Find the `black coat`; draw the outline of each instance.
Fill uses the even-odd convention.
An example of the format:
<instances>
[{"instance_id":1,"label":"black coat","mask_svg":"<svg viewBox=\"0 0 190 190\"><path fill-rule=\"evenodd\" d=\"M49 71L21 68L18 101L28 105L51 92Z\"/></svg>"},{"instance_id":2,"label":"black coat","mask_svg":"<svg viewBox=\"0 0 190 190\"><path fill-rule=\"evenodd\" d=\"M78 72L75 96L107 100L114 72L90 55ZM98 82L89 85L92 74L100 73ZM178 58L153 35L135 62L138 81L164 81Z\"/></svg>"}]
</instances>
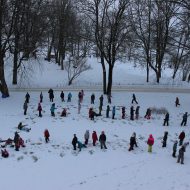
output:
<instances>
[{"instance_id":1,"label":"black coat","mask_svg":"<svg viewBox=\"0 0 190 190\"><path fill-rule=\"evenodd\" d=\"M106 142L106 135L105 134L101 134L99 138L99 141Z\"/></svg>"},{"instance_id":2,"label":"black coat","mask_svg":"<svg viewBox=\"0 0 190 190\"><path fill-rule=\"evenodd\" d=\"M77 137L74 137L72 141L72 144L75 145L76 145L78 141Z\"/></svg>"},{"instance_id":3,"label":"black coat","mask_svg":"<svg viewBox=\"0 0 190 190\"><path fill-rule=\"evenodd\" d=\"M136 140L134 136L133 135L130 139L130 146L134 146L136 144Z\"/></svg>"}]
</instances>

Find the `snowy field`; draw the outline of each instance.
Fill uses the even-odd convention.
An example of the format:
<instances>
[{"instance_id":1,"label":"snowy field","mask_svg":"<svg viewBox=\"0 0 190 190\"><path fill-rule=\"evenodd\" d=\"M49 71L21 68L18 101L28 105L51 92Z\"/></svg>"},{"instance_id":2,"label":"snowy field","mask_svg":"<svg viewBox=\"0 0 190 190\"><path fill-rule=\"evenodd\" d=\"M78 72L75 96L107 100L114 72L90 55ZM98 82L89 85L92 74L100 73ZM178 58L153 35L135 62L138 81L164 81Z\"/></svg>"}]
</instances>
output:
<instances>
[{"instance_id":1,"label":"snowy field","mask_svg":"<svg viewBox=\"0 0 190 190\"><path fill-rule=\"evenodd\" d=\"M183 129L186 133L185 142L190 141L190 120L186 127L181 127L180 123L184 112L190 112L190 103L189 94L161 93L135 93L140 106L140 120L129 121L129 110L131 105L132 93L120 92L114 92L111 106L116 105L116 119L106 118L105 111L107 104L107 98L104 96L103 116L99 117L95 117L95 122L88 119L88 110L90 106L90 93L85 92L85 96L82 105L81 114L77 114L77 92L73 92L73 98L71 103L62 103L59 97L59 92L55 92L55 104L57 108L55 117L51 117L50 110L51 103L49 101L47 92L44 92L44 102L42 103L43 113L43 118L38 118L37 105L39 101L39 92L29 92L31 96L27 116L23 115L23 105L25 97L25 92L12 92L10 98L4 99L0 99L0 122L1 120L0 135L1 139L13 138L19 122L21 121L31 127L31 131L28 133L21 130L20 135L25 141L26 147L17 152L12 147L6 147L10 154L9 159L0 158L0 176L1 180L0 189L6 190L19 189L35 190L43 189L50 190L54 189L59 190L95 190L99 189L120 190L145 190L149 189L156 190L190 190L190 147L186 147L184 166L176 163L177 160L171 156L172 153L173 141L177 139L179 134ZM101 150L99 143L93 148L91 137L88 147L80 152L74 151L71 142L75 132L79 140L84 142L84 134L87 129L92 133L93 129L97 131L98 137L103 130L107 136L107 150ZM143 117L148 107L164 107L170 112L170 127L162 127L164 115L157 115L153 114L151 119L147 120ZM130 152L128 150L130 137L134 131L136 132L139 147ZM148 148L146 142L150 133L154 135L155 141L152 154L147 152ZM169 132L167 147L163 149L161 142L165 131ZM50 131L50 141L47 145L44 140L43 134L45 127ZM67 108L70 114L65 118L59 117L63 107ZM121 119L121 106L126 106L127 119ZM94 108L98 111L100 92L95 92L96 98ZM176 108L174 104L176 96L180 98L181 107Z\"/></svg>"}]
</instances>

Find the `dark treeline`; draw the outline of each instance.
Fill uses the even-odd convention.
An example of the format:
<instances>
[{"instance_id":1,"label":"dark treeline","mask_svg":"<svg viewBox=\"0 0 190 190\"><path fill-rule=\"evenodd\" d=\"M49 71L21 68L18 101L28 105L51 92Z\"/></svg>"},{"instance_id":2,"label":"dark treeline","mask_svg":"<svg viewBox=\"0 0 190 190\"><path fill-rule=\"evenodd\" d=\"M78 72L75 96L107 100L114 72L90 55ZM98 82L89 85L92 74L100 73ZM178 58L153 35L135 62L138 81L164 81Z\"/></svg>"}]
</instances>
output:
<instances>
[{"instance_id":1,"label":"dark treeline","mask_svg":"<svg viewBox=\"0 0 190 190\"><path fill-rule=\"evenodd\" d=\"M81 72L90 69L86 62L86 58L92 55L98 57L102 66L102 81L104 94L111 94L114 65L118 60L123 61L128 60L134 62L145 68L147 74L146 81L149 82L149 71L154 70L156 80L159 84L163 69L170 68L173 70L172 78L175 79L177 73L181 72L183 81L187 80L190 72L190 66L189 62L190 56L190 0L90 0L0 0L0 90L4 97L8 97L9 93L4 74L4 67L8 56L12 57L12 83L16 85L18 82L18 72L27 72L25 65L29 59L36 59L38 51L41 50L46 54L45 59L48 61L53 61L60 66L62 70L66 70L68 74L69 86L75 78L79 76Z\"/></svg>"}]
</instances>

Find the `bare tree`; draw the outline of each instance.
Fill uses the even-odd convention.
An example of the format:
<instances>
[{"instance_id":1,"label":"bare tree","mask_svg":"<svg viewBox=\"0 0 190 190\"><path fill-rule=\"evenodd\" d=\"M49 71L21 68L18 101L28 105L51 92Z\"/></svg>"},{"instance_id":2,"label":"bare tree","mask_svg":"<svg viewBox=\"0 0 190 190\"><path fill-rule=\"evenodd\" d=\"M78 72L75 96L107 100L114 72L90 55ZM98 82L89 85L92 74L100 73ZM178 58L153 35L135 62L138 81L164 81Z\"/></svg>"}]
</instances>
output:
<instances>
[{"instance_id":1,"label":"bare tree","mask_svg":"<svg viewBox=\"0 0 190 190\"><path fill-rule=\"evenodd\" d=\"M69 57L68 61L66 61L65 68L66 72L67 70L68 78L68 85L71 85L73 81L74 80L82 74L80 73L82 73L90 69L91 68L90 65L87 64L86 59L84 56L75 56L73 57Z\"/></svg>"}]
</instances>

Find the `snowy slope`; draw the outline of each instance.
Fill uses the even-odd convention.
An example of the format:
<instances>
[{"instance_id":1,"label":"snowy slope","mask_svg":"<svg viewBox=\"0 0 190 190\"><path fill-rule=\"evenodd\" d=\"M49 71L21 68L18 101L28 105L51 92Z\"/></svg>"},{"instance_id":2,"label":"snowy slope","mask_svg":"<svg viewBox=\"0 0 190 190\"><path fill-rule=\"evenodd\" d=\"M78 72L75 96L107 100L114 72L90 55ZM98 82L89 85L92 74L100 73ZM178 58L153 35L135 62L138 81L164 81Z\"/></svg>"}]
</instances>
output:
<instances>
[{"instance_id":1,"label":"snowy slope","mask_svg":"<svg viewBox=\"0 0 190 190\"><path fill-rule=\"evenodd\" d=\"M105 118L105 111L107 104L107 100L104 96L103 116L95 118L95 122L88 119L88 110L90 106L90 93L85 92L84 102L82 104L81 114L77 114L77 92L73 92L73 98L71 103L62 103L59 97L59 92L55 93L56 114L55 118L50 116L50 108L51 104L48 98L48 93L44 91L43 118L37 117L37 106L39 99L39 93L35 92L30 92L31 98L27 116L24 116L22 108L24 100L25 93L19 92L12 92L10 98L4 99L0 99L0 119L1 121L0 134L1 139L13 138L17 125L21 121L33 129L28 133L21 130L20 134L25 141L26 147L17 152L13 148L7 147L10 154L9 159L0 158L0 169L1 187L3 190L20 189L25 189L30 190L37 189L76 190L74 189L87 190L103 189L116 190L145 190L149 189L158 190L162 189L167 190L190 190L190 179L190 150L188 146L185 155L185 165L177 164L175 159L171 156L172 152L173 141L177 139L179 133L183 130L187 133L185 141L190 141L189 122L186 127L180 127L181 118L185 111L190 112L190 103L189 94L135 93L140 106L140 120L129 121L129 109L131 105L131 99L132 93L118 92L113 93L112 105L116 105L116 119ZM99 135L103 129L107 136L107 150L101 150L99 146L93 147L91 138L88 147L80 152L72 150L71 141L75 132L79 140L84 141L84 133L88 128L91 134L94 129ZM143 117L147 108L157 106L159 108L165 106L170 113L170 127L162 127L164 115L152 115L151 120L145 120ZM130 137L135 130L139 147L130 153L128 150ZM155 141L153 148L153 153L148 153L146 142L149 134L153 134ZM167 148L163 149L161 142L165 130L169 131L168 143ZM43 137L43 132L46 127L50 133L50 142L46 144ZM121 106L127 106L127 119L121 120ZM65 118L59 117L63 107L67 107L70 114ZM95 93L96 97L94 108L98 111L100 93ZM173 105L177 95L180 100L181 105L178 109Z\"/></svg>"}]
</instances>

